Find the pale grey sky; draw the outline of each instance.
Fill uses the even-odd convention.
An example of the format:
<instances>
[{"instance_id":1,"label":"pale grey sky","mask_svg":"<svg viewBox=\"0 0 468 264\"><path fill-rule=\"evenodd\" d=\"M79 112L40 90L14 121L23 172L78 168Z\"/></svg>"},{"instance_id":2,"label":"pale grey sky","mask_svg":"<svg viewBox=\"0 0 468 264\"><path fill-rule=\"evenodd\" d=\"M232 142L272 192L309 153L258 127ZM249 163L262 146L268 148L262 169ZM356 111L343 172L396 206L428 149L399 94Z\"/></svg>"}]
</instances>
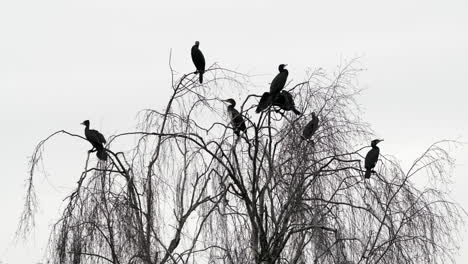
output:
<instances>
[{"instance_id":1,"label":"pale grey sky","mask_svg":"<svg viewBox=\"0 0 468 264\"><path fill-rule=\"evenodd\" d=\"M35 179L41 207L35 232L29 242L13 244L13 236L22 207L28 158L37 142L52 132L63 129L82 134L83 127L78 124L85 119L91 119L93 126L106 135L130 130L136 125L135 114L146 107L160 109L169 95L168 53L172 48L174 68L180 72L194 71L189 51L195 40L199 40L208 65L216 61L226 67L258 76L252 79L255 85L248 91L259 93L276 73L278 63L289 63L290 79L301 81L308 67L322 67L331 71L343 60L361 57L360 64L367 70L359 76L360 86L366 89L358 99L364 110L364 118L385 141L381 147L383 154L391 154L404 161L414 158L433 142L442 139L457 139L468 142L468 106L467 100L468 52L468 3L464 1L395 0L391 1L186 1L75 1L51 0L35 1L0 1L0 120L2 124L0 157L3 173L0 188L0 207L3 213L0 228L0 260L10 264L35 263L41 259L50 228L59 215L61 202L76 181L82 168L82 157L89 146L80 141L65 137L58 138L46 146L45 166L49 176ZM467 177L468 169L468 146L453 151L458 165L453 174L453 197L468 209ZM457 263L465 263L468 259L468 241L464 241Z\"/></svg>"}]
</instances>

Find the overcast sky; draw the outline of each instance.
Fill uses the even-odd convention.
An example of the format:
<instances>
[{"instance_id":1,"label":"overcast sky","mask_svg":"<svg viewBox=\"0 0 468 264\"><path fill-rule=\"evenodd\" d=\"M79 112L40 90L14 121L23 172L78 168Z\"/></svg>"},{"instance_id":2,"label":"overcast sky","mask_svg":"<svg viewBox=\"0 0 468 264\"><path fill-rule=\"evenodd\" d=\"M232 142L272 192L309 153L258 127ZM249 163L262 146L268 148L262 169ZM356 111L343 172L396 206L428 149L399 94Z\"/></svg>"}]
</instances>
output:
<instances>
[{"instance_id":1,"label":"overcast sky","mask_svg":"<svg viewBox=\"0 0 468 264\"><path fill-rule=\"evenodd\" d=\"M395 0L391 1L227 1L116 1L83 0L77 1L57 0L27 1L0 1L0 120L2 124L0 160L1 165L0 206L2 213L0 229L0 260L10 264L38 262L43 256L51 225L57 220L63 200L78 178L83 166L83 156L89 147L81 141L67 137L59 137L46 146L45 167L48 176L35 178L41 207L36 230L28 243L13 243L13 236L22 207L28 158L37 142L56 130L64 129L77 133L83 133L79 123L86 119L92 120L92 125L106 135L132 130L137 112L145 108L161 109L169 95L168 55L172 48L174 68L180 73L194 71L189 49L197 39L209 65L216 61L223 66L256 75L250 92L261 92L276 74L278 63L288 63L292 80L301 81L307 68L322 67L332 72L342 61L360 57L359 65L367 70L359 76L360 86L366 90L357 98L364 111L363 119L370 123L377 135L386 139L381 145L381 153L393 155L405 162L414 158L433 142L442 139L468 140L468 86L468 1ZM467 177L468 167L468 146L452 151L458 165L453 174L453 197L468 209ZM457 263L465 263L468 259L468 241L464 241Z\"/></svg>"}]
</instances>

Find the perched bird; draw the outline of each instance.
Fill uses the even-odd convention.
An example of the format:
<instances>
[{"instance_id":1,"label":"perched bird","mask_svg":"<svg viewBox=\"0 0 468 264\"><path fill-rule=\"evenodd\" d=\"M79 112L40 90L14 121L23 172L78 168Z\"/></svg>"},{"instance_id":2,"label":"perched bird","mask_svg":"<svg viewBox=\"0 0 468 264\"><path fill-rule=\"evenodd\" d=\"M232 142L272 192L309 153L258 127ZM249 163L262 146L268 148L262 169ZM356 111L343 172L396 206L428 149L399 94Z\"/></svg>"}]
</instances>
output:
<instances>
[{"instance_id":1,"label":"perched bird","mask_svg":"<svg viewBox=\"0 0 468 264\"><path fill-rule=\"evenodd\" d=\"M302 137L305 141L305 139L310 139L315 132L316 132L319 127L319 120L315 113L316 112L312 112L312 118L310 122L305 126L303 130Z\"/></svg>"},{"instance_id":2,"label":"perched bird","mask_svg":"<svg viewBox=\"0 0 468 264\"><path fill-rule=\"evenodd\" d=\"M88 141L92 144L93 148L95 148L97 152L96 155L99 159L104 161L107 160L107 154L104 148L103 144L107 143L104 137L101 133L96 130L89 129L90 124L89 120L86 120L80 124L85 125L85 136Z\"/></svg>"},{"instance_id":3,"label":"perched bird","mask_svg":"<svg viewBox=\"0 0 468 264\"><path fill-rule=\"evenodd\" d=\"M280 64L278 68L279 72L276 76L272 81L270 87L270 93L273 95L275 95L279 93L284 87L286 83L288 75L288 70L283 67L288 66L285 64Z\"/></svg>"},{"instance_id":4,"label":"perched bird","mask_svg":"<svg viewBox=\"0 0 468 264\"><path fill-rule=\"evenodd\" d=\"M192 46L191 50L191 54L192 60L196 68L196 72L194 73L199 73L199 82L202 83L203 81L203 75L205 71L205 59L202 53L199 49L199 41L196 41L194 45Z\"/></svg>"},{"instance_id":5,"label":"perched bird","mask_svg":"<svg viewBox=\"0 0 468 264\"><path fill-rule=\"evenodd\" d=\"M247 129L244 120L242 116L235 108L236 103L234 99L230 98L232 99L222 100L225 102L229 103L227 110L230 116L231 120L231 124L233 127L234 133L238 136L240 136L240 131L245 132Z\"/></svg>"},{"instance_id":6,"label":"perched bird","mask_svg":"<svg viewBox=\"0 0 468 264\"><path fill-rule=\"evenodd\" d=\"M257 107L255 112L258 113L259 113L267 109L272 103L273 98L269 92L265 92L262 96Z\"/></svg>"},{"instance_id":7,"label":"perched bird","mask_svg":"<svg viewBox=\"0 0 468 264\"><path fill-rule=\"evenodd\" d=\"M283 90L273 98L273 105L276 106L280 107L280 109L287 111L293 111L296 115L300 115L302 113L296 109L295 106L294 100L291 94L287 91Z\"/></svg>"},{"instance_id":8,"label":"perched bird","mask_svg":"<svg viewBox=\"0 0 468 264\"><path fill-rule=\"evenodd\" d=\"M376 139L371 141L371 145L372 149L368 152L365 158L365 170L366 168L365 177L366 179L370 178L372 172L376 172L372 170L375 167L379 157L380 150L377 146L378 143L385 140L382 140Z\"/></svg>"}]
</instances>

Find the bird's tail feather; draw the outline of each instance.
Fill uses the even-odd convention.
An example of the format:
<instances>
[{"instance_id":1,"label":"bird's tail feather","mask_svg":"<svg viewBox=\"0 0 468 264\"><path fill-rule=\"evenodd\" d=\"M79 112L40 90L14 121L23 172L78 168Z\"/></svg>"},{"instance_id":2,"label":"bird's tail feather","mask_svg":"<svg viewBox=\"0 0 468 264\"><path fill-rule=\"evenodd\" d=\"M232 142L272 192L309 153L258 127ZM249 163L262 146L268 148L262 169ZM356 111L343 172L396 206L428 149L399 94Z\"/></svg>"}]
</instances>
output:
<instances>
[{"instance_id":1,"label":"bird's tail feather","mask_svg":"<svg viewBox=\"0 0 468 264\"><path fill-rule=\"evenodd\" d=\"M302 113L295 108L293 108L293 112L297 115L301 115Z\"/></svg>"},{"instance_id":2,"label":"bird's tail feather","mask_svg":"<svg viewBox=\"0 0 468 264\"><path fill-rule=\"evenodd\" d=\"M264 107L260 105L258 105L255 111L257 114L261 113L261 112L267 108L264 109Z\"/></svg>"},{"instance_id":3,"label":"bird's tail feather","mask_svg":"<svg viewBox=\"0 0 468 264\"><path fill-rule=\"evenodd\" d=\"M98 149L97 150L96 156L98 157L98 159L105 161L107 160L107 154L104 148L103 147Z\"/></svg>"},{"instance_id":4,"label":"bird's tail feather","mask_svg":"<svg viewBox=\"0 0 468 264\"><path fill-rule=\"evenodd\" d=\"M367 179L369 179L371 175L372 171L370 170L366 170L364 177Z\"/></svg>"},{"instance_id":5,"label":"bird's tail feather","mask_svg":"<svg viewBox=\"0 0 468 264\"><path fill-rule=\"evenodd\" d=\"M199 80L200 84L203 83L203 74L201 71L199 74Z\"/></svg>"}]
</instances>

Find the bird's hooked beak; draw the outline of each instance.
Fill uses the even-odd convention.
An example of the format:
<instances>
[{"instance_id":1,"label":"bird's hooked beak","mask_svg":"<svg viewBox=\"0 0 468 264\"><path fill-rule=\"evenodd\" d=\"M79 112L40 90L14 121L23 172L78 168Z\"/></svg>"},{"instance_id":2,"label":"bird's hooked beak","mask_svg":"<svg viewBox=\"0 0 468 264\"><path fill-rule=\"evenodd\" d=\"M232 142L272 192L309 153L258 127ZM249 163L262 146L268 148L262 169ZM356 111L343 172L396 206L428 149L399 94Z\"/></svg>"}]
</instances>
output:
<instances>
[{"instance_id":1,"label":"bird's hooked beak","mask_svg":"<svg viewBox=\"0 0 468 264\"><path fill-rule=\"evenodd\" d=\"M381 143L380 142L384 141L384 139L379 139L377 143Z\"/></svg>"}]
</instances>

